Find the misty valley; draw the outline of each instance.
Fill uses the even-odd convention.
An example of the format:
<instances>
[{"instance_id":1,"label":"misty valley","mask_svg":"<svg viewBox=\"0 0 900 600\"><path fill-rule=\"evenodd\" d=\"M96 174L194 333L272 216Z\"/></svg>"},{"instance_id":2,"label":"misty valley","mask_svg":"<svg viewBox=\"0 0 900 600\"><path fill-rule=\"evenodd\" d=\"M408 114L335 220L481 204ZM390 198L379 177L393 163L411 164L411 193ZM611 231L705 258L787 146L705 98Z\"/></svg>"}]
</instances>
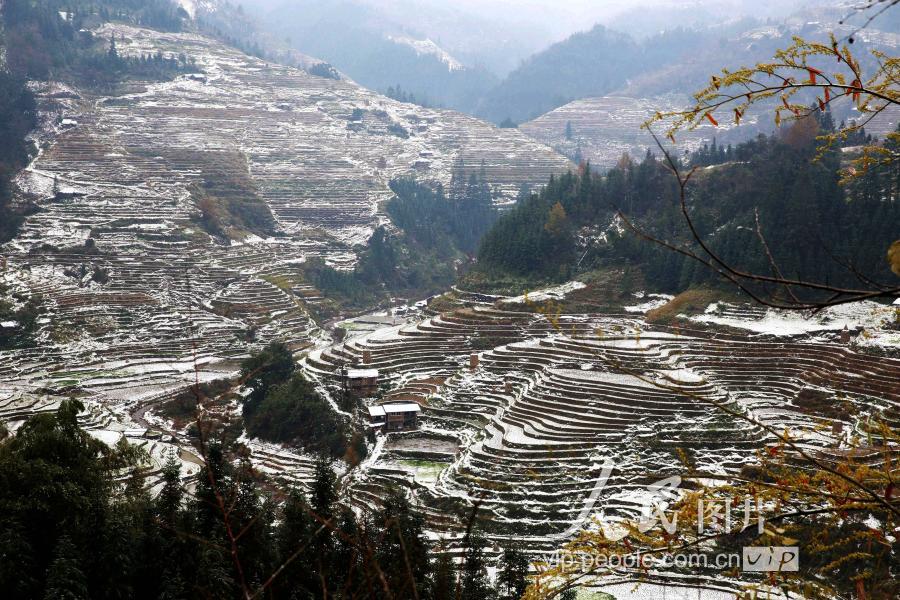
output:
<instances>
[{"instance_id":1,"label":"misty valley","mask_svg":"<svg viewBox=\"0 0 900 600\"><path fill-rule=\"evenodd\" d=\"M608 2L381 0L0 0L0 590L11 599L184 598L391 599L395 600L888 599L900 596L900 328L900 9L896 0L727 0Z\"/></svg>"}]
</instances>

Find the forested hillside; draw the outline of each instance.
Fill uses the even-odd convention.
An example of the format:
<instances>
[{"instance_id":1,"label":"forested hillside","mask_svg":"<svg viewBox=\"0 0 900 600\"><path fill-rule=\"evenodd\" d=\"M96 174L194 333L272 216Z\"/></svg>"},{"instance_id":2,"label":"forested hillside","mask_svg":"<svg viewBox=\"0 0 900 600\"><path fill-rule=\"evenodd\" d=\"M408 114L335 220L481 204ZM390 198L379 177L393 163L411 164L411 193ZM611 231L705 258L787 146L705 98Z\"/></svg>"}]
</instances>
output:
<instances>
[{"instance_id":1,"label":"forested hillside","mask_svg":"<svg viewBox=\"0 0 900 600\"><path fill-rule=\"evenodd\" d=\"M187 14L168 0L103 0L99 2L55 0L32 2L25 0L6 0L2 7L6 55L9 71L17 75L40 79L64 75L85 77L96 76L96 72L107 73L106 65L97 65L96 61L102 57L97 41L87 30L107 21L123 22L175 32L181 29Z\"/></svg>"},{"instance_id":2,"label":"forested hillside","mask_svg":"<svg viewBox=\"0 0 900 600\"><path fill-rule=\"evenodd\" d=\"M476 114L494 122L509 118L516 122L528 120L577 98L589 95L602 95L622 87L629 78L647 66L641 58L641 46L629 36L608 29L601 25L596 25L590 31L578 33L530 58L487 94Z\"/></svg>"},{"instance_id":3,"label":"forested hillside","mask_svg":"<svg viewBox=\"0 0 900 600\"><path fill-rule=\"evenodd\" d=\"M0 581L6 598L17 600L40 598L246 598L252 595L269 598L359 597L372 598L518 598L524 589L528 563L520 552L508 551L500 590L494 593L484 571L483 538L474 530L464 541L466 577L457 580L448 556L434 557L432 543L426 538L423 518L414 511L405 495L394 490L378 510L359 516L339 501L339 486L331 465L325 458L318 459L309 491L290 490L277 501L262 491L258 473L218 443L211 444L193 494L184 490L179 462L172 455L162 469L162 486L153 498L146 492L140 468L120 486L120 470L134 467L141 453L126 444L111 449L80 428L76 417L84 405L72 400L63 402L58 411L33 417L14 436L4 440L5 432L0 425L0 507L5 518L0 523Z\"/></svg>"},{"instance_id":4,"label":"forested hillside","mask_svg":"<svg viewBox=\"0 0 900 600\"><path fill-rule=\"evenodd\" d=\"M688 209L703 238L725 261L753 272L768 272L771 268L756 230L756 209L764 237L784 275L808 280L851 283L857 279L850 265L865 277L886 281L891 276L884 254L894 238L900 215L898 167L874 169L845 189L839 185L838 169L843 151L835 148L816 161L816 134L832 127L828 114L818 120L801 121L773 136L762 136L732 148L704 148L688 160L699 168L687 190ZM541 193L527 199L501 218L485 237L478 253L478 271L481 276L537 278L561 281L591 269L624 264L638 266L650 288L670 292L716 281L716 274L679 254L633 235L614 214L620 210L640 228L658 238L680 244L692 244L680 210L677 181L657 156L648 153L639 163L626 157L604 177L589 169L552 179Z\"/></svg>"},{"instance_id":5,"label":"forested hillside","mask_svg":"<svg viewBox=\"0 0 900 600\"><path fill-rule=\"evenodd\" d=\"M497 123L509 118L518 123L530 120L576 99L609 95L648 98L673 94L690 94L704 84L712 72L769 59L777 49L788 45L794 35L826 42L838 18L832 12L804 14L782 22L764 22L751 18L727 20L718 25L698 26L670 26L652 35L639 39L600 24L576 34L530 57L486 94L476 110L476 115ZM871 30L859 36L856 48L865 68L875 67L865 48L884 48L898 43L889 23L885 31Z\"/></svg>"},{"instance_id":6,"label":"forested hillside","mask_svg":"<svg viewBox=\"0 0 900 600\"><path fill-rule=\"evenodd\" d=\"M783 38L779 35L752 40L742 37L758 25L752 19L743 19L726 25L704 28L682 27L669 28L641 40L598 24L588 31L577 33L528 59L485 96L477 111L478 116L497 122L505 118L518 122L529 120L576 99L606 95L611 93L640 97L689 92L702 83L709 74L724 65L748 60L748 56L761 58L769 55Z\"/></svg>"},{"instance_id":7,"label":"forested hillside","mask_svg":"<svg viewBox=\"0 0 900 600\"><path fill-rule=\"evenodd\" d=\"M24 84L23 78L7 73L0 72L0 139L5 140L0 146L0 242L8 240L14 233L22 216L13 211L10 206L12 192L10 186L11 177L28 161L30 149L24 138L34 125L35 119L35 104L33 96Z\"/></svg>"},{"instance_id":8,"label":"forested hillside","mask_svg":"<svg viewBox=\"0 0 900 600\"><path fill-rule=\"evenodd\" d=\"M399 178L389 182L394 195L386 204L385 208L395 228L379 227L369 239L354 271L341 271L314 260L303 266L305 277L330 298L329 306L359 308L385 301L393 295L420 296L440 292L452 284L468 267L482 237L498 216L494 206L495 192L488 181L483 163L478 171L467 171L462 161L457 161L447 191L440 184L435 187L409 177Z\"/></svg>"}]
</instances>

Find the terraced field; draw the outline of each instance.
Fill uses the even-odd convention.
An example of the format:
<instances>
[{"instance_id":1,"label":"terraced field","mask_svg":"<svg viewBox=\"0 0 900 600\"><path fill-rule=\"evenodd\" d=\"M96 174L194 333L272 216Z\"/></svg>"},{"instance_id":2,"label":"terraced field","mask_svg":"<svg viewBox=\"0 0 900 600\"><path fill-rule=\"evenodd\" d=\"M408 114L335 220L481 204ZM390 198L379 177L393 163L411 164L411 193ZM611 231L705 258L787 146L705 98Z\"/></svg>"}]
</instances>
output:
<instances>
[{"instance_id":1,"label":"terraced field","mask_svg":"<svg viewBox=\"0 0 900 600\"><path fill-rule=\"evenodd\" d=\"M657 148L649 133L641 129L641 125L657 111L676 110L688 100L677 95L657 98L633 98L621 96L606 96L576 100L523 124L519 128L534 139L550 146L569 156L574 156L579 148L584 159L590 161L592 165L602 170L615 166L623 154L627 153L634 159L640 160L649 148ZM717 129L709 125L703 125L694 131L684 132L678 136L678 152L694 151L716 138L721 143L741 141L753 135L755 130L745 126L739 130ZM571 123L571 138L566 138L566 128Z\"/></svg>"},{"instance_id":2,"label":"terraced field","mask_svg":"<svg viewBox=\"0 0 900 600\"><path fill-rule=\"evenodd\" d=\"M389 180L408 173L427 180L449 183L451 166L461 159L470 169L483 168L502 196L514 194L522 183L537 185L571 166L567 159L515 131L501 130L464 115L394 102L347 81L317 77L296 69L265 63L199 35L166 33L108 24L95 34L104 39L114 37L120 55L184 55L196 61L198 71L167 82L131 82L111 96L100 96L57 84L37 85L44 126L34 134L42 152L17 179L20 198L34 201L40 209L26 220L19 236L2 248L0 280L8 298L40 294L47 311L42 315L38 347L0 354L0 418L16 424L30 412L52 409L64 396L79 395L99 412L117 417L91 420L93 430L144 436L128 413L171 396L197 377L205 381L235 372L236 361L251 348L275 338L287 340L297 351L321 339L321 333L304 308L319 299L319 292L290 275L292 265L316 256L341 269L353 266L358 251L376 225L387 221L379 203L390 197ZM201 228L203 201L260 217L261 223L227 227L228 239L211 237ZM264 224L269 212L275 223Z\"/></svg>"},{"instance_id":3,"label":"terraced field","mask_svg":"<svg viewBox=\"0 0 900 600\"><path fill-rule=\"evenodd\" d=\"M635 160L641 160L648 149L659 155L654 139L640 126L658 111L663 112L678 110L688 104L689 98L673 94L654 98L636 98L624 96L606 96L576 100L520 125L519 129L534 139L570 157L574 157L579 150L583 158L602 171L615 166L623 154L627 153ZM723 117L717 128L705 122L693 131L681 131L676 137L677 146L668 148L678 154L690 153L715 140L719 145L736 144L752 138L760 133L770 134L773 130L772 116L761 106L750 108L739 128L734 126L731 119ZM881 139L896 129L900 118L900 109L891 107L865 124L866 131ZM848 102L839 99L830 105L836 122L853 120L857 117ZM666 127L658 123L653 130L665 141ZM571 124L571 138L566 136L567 124Z\"/></svg>"},{"instance_id":4,"label":"terraced field","mask_svg":"<svg viewBox=\"0 0 900 600\"><path fill-rule=\"evenodd\" d=\"M699 471L715 475L736 474L762 448L775 440L764 429L720 412L709 401L726 404L782 431L787 426L805 449L825 459L835 456L845 436L862 433L866 415L876 414L894 424L900 422L900 360L862 355L829 337L727 333L700 325L689 327L649 326L640 315L561 315L557 324L541 316L481 305L364 335L338 346L314 351L303 362L307 372L323 381L333 377L340 364L377 368L393 386L387 398L422 403L421 432L390 435L352 480L349 495L358 505L376 505L389 486L406 488L415 496L434 533L452 541L462 536L466 516L475 511L482 525L496 542L525 542L534 550L556 548L589 518L583 509L606 464L615 465L594 506L610 522L638 517L649 483L685 471L675 448L685 451ZM760 311L730 306L731 317L756 321ZM822 407L810 404L810 397L826 398ZM839 397L854 409L837 409Z\"/></svg>"},{"instance_id":5,"label":"terraced field","mask_svg":"<svg viewBox=\"0 0 900 600\"><path fill-rule=\"evenodd\" d=\"M345 343L333 344L305 310L321 293L291 276L292 265L316 256L339 268L353 266L360 242L385 218L380 209L392 177L409 173L446 184L456 159L484 170L507 198L523 183L537 185L571 165L567 159L518 132L497 129L463 115L393 102L348 82L321 78L253 59L200 36L107 26L99 35L115 35L120 53L181 52L196 59L200 73L164 83L135 83L115 96L99 97L53 84L40 89L47 125L38 135L42 153L18 179L20 193L38 204L19 236L3 248L0 281L9 298L40 294L48 311L41 316L37 347L0 353L0 419L16 427L31 413L54 410L63 398L76 395L87 404L81 421L96 436L112 444L123 436L148 448L156 471L167 453L176 452L190 479L201 462L185 441L185 432L153 411L192 383L232 375L249 350L272 339L286 339L302 358L302 369L325 388L343 365L377 369L390 388L386 398L423 405L420 431L379 436L367 460L344 478L343 498L357 506L377 506L391 485L409 490L433 535L446 538L454 551L468 514L475 514L493 542L523 541L532 550L555 549L591 516L584 509L607 465L614 466L596 502L611 522L636 516L647 484L683 470L676 449L686 451L699 470L732 475L771 440L765 430L717 412L710 400L750 413L768 425L790 428L809 450L827 458L874 413L900 425L900 360L861 354L840 341L832 326L777 337L747 326L746 334L722 327L769 318L746 308L727 307L688 327L649 326L640 313L560 315L558 321L469 298L473 307L408 320L385 317L356 319ZM562 136L568 119L576 132L596 129L595 165L641 146L615 114L639 122L644 106L624 99L604 99L608 121L582 122L564 107L522 128L539 139L541 126ZM243 231L226 240L210 238L198 224L202 196L267 207L275 221L267 237ZM314 463L302 452L243 438L255 467L281 485L308 484ZM853 410L828 409L838 396ZM217 408L223 415L238 410L232 403Z\"/></svg>"}]
</instances>

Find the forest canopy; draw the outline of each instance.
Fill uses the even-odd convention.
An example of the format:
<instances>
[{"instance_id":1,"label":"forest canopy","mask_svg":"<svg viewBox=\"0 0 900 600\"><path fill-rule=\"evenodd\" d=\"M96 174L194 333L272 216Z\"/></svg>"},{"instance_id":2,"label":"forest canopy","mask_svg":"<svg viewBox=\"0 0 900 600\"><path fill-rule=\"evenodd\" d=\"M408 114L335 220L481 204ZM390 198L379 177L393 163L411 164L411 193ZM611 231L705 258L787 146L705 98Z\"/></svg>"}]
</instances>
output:
<instances>
[{"instance_id":1,"label":"forest canopy","mask_svg":"<svg viewBox=\"0 0 900 600\"><path fill-rule=\"evenodd\" d=\"M701 167L687 189L688 208L701 234L724 259L749 270L766 271L770 265L756 233L757 215L768 244L785 274L809 279L853 283L856 279L855 269L875 281L887 281L893 276L883 253L893 240L900 217L900 204L890 200L900 194L897 165L878 167L845 188L840 181L841 149L834 147L817 161L817 135L834 129L827 111L783 128L777 135L759 137L734 147L705 147L688 158L687 164ZM677 182L660 158L649 152L639 163L626 157L603 177L587 168L552 179L541 193L530 196L501 218L485 236L478 252L478 269L487 275L530 274L557 281L575 276L577 272L622 262L639 267L652 288L670 293L718 281L716 273L680 255L636 237L615 218L618 210L653 235L687 245L692 243L680 211Z\"/></svg>"}]
</instances>

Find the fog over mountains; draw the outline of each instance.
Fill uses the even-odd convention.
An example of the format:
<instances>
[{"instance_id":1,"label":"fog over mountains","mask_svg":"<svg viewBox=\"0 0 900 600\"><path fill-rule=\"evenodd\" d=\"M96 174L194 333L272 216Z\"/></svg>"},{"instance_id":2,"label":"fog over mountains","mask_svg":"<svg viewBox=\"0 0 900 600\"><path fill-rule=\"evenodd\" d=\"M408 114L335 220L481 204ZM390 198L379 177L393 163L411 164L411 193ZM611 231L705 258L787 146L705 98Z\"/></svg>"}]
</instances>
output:
<instances>
[{"instance_id":1,"label":"fog over mountains","mask_svg":"<svg viewBox=\"0 0 900 600\"><path fill-rule=\"evenodd\" d=\"M625 1L552 3L541 0L444 3L433 0L346 0L324 3L313 0L252 0L243 5L261 29L280 44L328 62L360 84L383 93L398 87L417 103L456 109L498 123L508 118L519 124L573 100L609 94L644 96L693 91L713 70L764 58L794 34L816 35L832 30L851 10L832 1L750 2L742 0L678 2L664 0L642 4L640 9ZM896 24L885 18L871 26L875 30L896 31Z\"/></svg>"}]
</instances>

